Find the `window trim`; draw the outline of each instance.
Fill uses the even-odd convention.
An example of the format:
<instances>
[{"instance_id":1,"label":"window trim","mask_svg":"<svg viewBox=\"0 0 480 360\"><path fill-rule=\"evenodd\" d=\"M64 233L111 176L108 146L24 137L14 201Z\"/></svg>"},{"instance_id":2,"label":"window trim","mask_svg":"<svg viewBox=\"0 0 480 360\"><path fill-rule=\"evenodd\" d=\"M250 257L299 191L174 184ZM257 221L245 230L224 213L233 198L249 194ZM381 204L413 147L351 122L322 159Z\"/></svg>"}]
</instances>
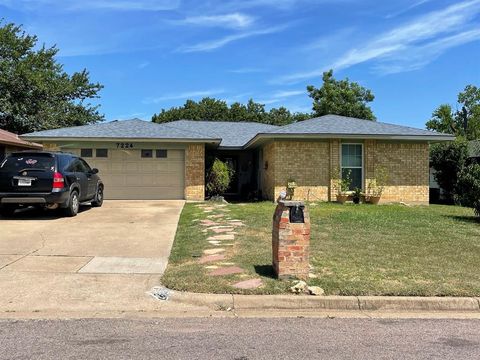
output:
<instances>
[{"instance_id":1,"label":"window trim","mask_svg":"<svg viewBox=\"0 0 480 360\"><path fill-rule=\"evenodd\" d=\"M109 149L107 148L96 148L95 151L95 158L102 158L104 159L109 157ZM98 156L98 150L106 150L106 156Z\"/></svg>"},{"instance_id":2,"label":"window trim","mask_svg":"<svg viewBox=\"0 0 480 360\"><path fill-rule=\"evenodd\" d=\"M168 149L155 149L155 158L160 159L167 159L168 157ZM160 151L164 151L165 152L165 156L158 156L158 152Z\"/></svg>"},{"instance_id":3,"label":"window trim","mask_svg":"<svg viewBox=\"0 0 480 360\"><path fill-rule=\"evenodd\" d=\"M362 159L362 163L361 167L349 166L344 168L348 169L356 169L360 168L361 170L361 188L363 192L365 189L365 170L364 163L365 159L364 152L364 144L360 142L341 142L340 145L340 158L339 160L340 164L339 169L340 167L340 179L342 179L343 167L342 163L343 153L343 145L360 145L361 147Z\"/></svg>"},{"instance_id":4,"label":"window trim","mask_svg":"<svg viewBox=\"0 0 480 360\"><path fill-rule=\"evenodd\" d=\"M149 159L153 158L153 151L155 150L151 149L141 149L140 151L140 155L142 159ZM150 156L144 156L144 150L145 152L149 151L150 152Z\"/></svg>"},{"instance_id":5,"label":"window trim","mask_svg":"<svg viewBox=\"0 0 480 360\"><path fill-rule=\"evenodd\" d=\"M80 151L80 156L86 158L93 158L93 154L94 154L93 150L95 149L91 148L81 148ZM83 151L85 150L90 151L90 156L86 155L83 155L82 152Z\"/></svg>"}]
</instances>

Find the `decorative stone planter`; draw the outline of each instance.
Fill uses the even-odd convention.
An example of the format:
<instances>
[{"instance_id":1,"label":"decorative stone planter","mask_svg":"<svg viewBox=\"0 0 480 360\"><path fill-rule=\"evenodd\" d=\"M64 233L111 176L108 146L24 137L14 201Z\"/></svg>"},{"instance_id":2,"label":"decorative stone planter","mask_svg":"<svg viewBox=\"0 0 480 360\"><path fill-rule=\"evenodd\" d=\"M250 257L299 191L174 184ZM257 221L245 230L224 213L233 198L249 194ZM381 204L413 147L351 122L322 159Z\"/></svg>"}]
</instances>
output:
<instances>
[{"instance_id":1,"label":"decorative stone planter","mask_svg":"<svg viewBox=\"0 0 480 360\"><path fill-rule=\"evenodd\" d=\"M378 205L379 202L381 197L379 196L369 196L369 203L370 203L374 205Z\"/></svg>"}]
</instances>

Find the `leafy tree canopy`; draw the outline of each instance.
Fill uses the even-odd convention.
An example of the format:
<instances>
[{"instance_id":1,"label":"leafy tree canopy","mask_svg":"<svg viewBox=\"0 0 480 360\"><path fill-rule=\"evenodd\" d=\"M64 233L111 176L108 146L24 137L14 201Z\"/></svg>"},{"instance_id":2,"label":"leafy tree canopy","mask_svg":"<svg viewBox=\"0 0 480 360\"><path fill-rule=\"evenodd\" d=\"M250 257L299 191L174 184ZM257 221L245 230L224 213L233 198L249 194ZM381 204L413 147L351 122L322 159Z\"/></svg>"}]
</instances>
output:
<instances>
[{"instance_id":1,"label":"leafy tree canopy","mask_svg":"<svg viewBox=\"0 0 480 360\"><path fill-rule=\"evenodd\" d=\"M235 122L246 121L277 125L283 125L298 121L305 120L312 117L312 114L302 113L292 113L284 107L276 108L267 111L264 104L257 103L250 99L246 105L236 102L229 106L225 101L207 97L199 101L187 100L183 106L166 109L162 109L160 113L153 115L152 121L158 123L162 123L185 119L190 120L230 121Z\"/></svg>"},{"instance_id":2,"label":"leafy tree canopy","mask_svg":"<svg viewBox=\"0 0 480 360\"><path fill-rule=\"evenodd\" d=\"M465 166L468 156L468 150L467 143L461 139L457 140L457 141L432 145L430 152L431 164L436 172L434 176L440 187L444 190L446 199L448 202L453 203L456 193L456 186L459 174Z\"/></svg>"},{"instance_id":3,"label":"leafy tree canopy","mask_svg":"<svg viewBox=\"0 0 480 360\"><path fill-rule=\"evenodd\" d=\"M98 92L104 87L98 83L90 83L89 74L86 70L69 75L63 70L63 66L56 61L55 57L58 52L57 47L46 48L45 46L37 47L38 38L25 33L20 26L0 20L0 128L16 133L24 133L41 130L94 123L103 120L103 116L98 111L98 106L94 106L88 103L88 99L98 98Z\"/></svg>"},{"instance_id":4,"label":"leafy tree canopy","mask_svg":"<svg viewBox=\"0 0 480 360\"><path fill-rule=\"evenodd\" d=\"M431 119L426 124L427 129L445 133L448 133L471 140L480 138L480 89L472 85L467 85L464 90L458 94L457 103L457 110L454 110L451 105L445 104L440 105L433 113Z\"/></svg>"},{"instance_id":5,"label":"leafy tree canopy","mask_svg":"<svg viewBox=\"0 0 480 360\"><path fill-rule=\"evenodd\" d=\"M374 101L374 96L372 92L355 82L350 82L348 78L341 80L336 80L333 76L333 69L323 73L323 82L322 87L316 88L311 85L307 87L308 94L313 100L313 109L316 116L320 116L333 114L370 120L376 119L368 103Z\"/></svg>"}]
</instances>

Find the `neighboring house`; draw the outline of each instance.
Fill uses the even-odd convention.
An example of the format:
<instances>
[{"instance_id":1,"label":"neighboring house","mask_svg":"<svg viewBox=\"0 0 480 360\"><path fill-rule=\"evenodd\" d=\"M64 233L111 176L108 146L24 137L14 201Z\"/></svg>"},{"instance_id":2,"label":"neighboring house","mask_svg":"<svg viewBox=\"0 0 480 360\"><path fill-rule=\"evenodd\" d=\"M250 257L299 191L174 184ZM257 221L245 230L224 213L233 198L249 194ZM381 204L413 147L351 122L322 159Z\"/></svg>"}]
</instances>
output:
<instances>
[{"instance_id":1,"label":"neighboring house","mask_svg":"<svg viewBox=\"0 0 480 360\"><path fill-rule=\"evenodd\" d=\"M298 184L294 198L307 200L334 201L336 193L336 180L342 173L351 172L354 186L364 188L368 180L374 178L377 168L386 169L389 175L389 183L384 190L382 201L402 201L410 203L429 203L429 142L454 140L454 136L402 126L333 115L328 115L280 127L256 123L240 122L181 121L159 124L134 119L37 132L23 135L24 139L42 142L46 148L72 152L82 156L93 166L98 168L106 185L105 198L110 199L174 199L203 200L205 195L205 170L215 156L231 164L236 169L236 176L229 190L230 195L245 196L252 193L270 200L276 199L290 178Z\"/></svg>"},{"instance_id":2,"label":"neighboring house","mask_svg":"<svg viewBox=\"0 0 480 360\"><path fill-rule=\"evenodd\" d=\"M476 162L474 163L480 164L480 140L471 140L473 141L469 141L468 145L469 159L472 162Z\"/></svg>"},{"instance_id":3,"label":"neighboring house","mask_svg":"<svg viewBox=\"0 0 480 360\"><path fill-rule=\"evenodd\" d=\"M4 159L4 156L14 151L22 150L35 149L42 149L42 145L30 142L24 140L19 138L16 134L0 129L0 160Z\"/></svg>"}]
</instances>

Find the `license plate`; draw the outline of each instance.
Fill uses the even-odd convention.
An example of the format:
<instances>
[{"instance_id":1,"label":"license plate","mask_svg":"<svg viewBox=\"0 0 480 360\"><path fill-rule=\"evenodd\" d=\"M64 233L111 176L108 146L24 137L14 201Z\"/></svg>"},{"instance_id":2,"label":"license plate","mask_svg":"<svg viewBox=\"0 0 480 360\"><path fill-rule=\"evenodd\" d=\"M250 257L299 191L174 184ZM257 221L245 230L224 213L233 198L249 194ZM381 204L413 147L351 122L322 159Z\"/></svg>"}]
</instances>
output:
<instances>
[{"instance_id":1,"label":"license plate","mask_svg":"<svg viewBox=\"0 0 480 360\"><path fill-rule=\"evenodd\" d=\"M31 186L31 180L29 179L18 179L18 186Z\"/></svg>"}]
</instances>

